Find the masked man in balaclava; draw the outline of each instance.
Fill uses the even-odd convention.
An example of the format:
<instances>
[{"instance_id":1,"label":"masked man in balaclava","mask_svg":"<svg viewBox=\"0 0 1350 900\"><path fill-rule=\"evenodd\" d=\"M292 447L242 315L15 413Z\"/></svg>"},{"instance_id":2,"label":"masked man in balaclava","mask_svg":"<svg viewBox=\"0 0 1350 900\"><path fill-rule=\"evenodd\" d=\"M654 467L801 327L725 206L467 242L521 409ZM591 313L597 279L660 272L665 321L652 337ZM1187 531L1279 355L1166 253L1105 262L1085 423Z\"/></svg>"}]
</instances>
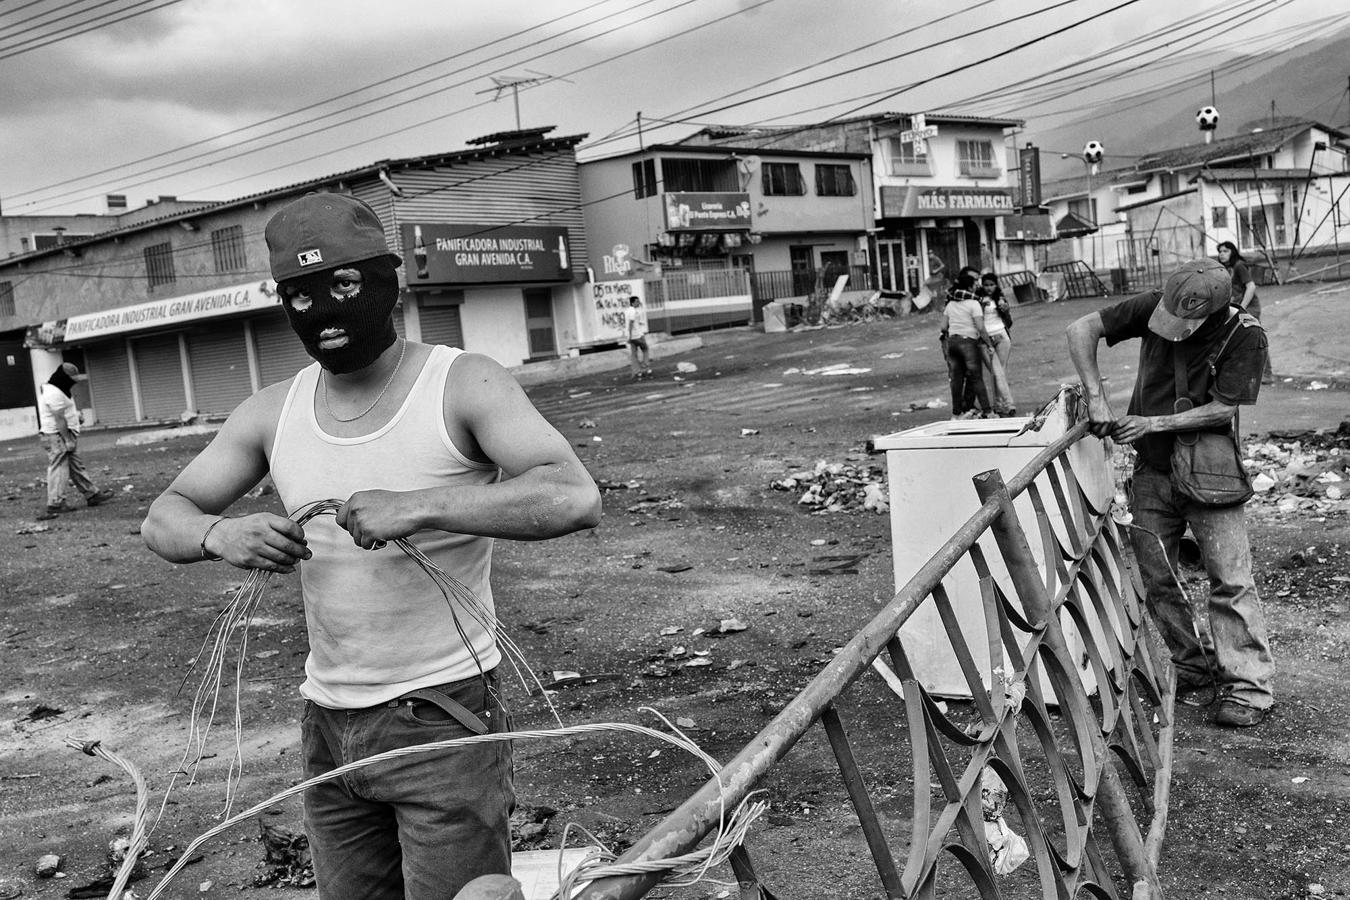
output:
<instances>
[{"instance_id":1,"label":"masked man in balaclava","mask_svg":"<svg viewBox=\"0 0 1350 900\"><path fill-rule=\"evenodd\" d=\"M84 497L88 506L96 506L110 499L113 494L98 489L89 477L78 451L78 439L81 423L78 407L73 398L74 385L89 378L73 363L63 361L41 387L38 400L40 438L48 456L47 479L47 502L45 511L36 518L46 520L73 509L65 500L68 485L72 483Z\"/></svg>"},{"instance_id":2,"label":"masked man in balaclava","mask_svg":"<svg viewBox=\"0 0 1350 900\"><path fill-rule=\"evenodd\" d=\"M405 537L492 611L490 568L493 537L528 540L559 536L598 524L599 491L567 442L535 409L515 381L496 361L454 348L399 339L393 325L400 258L389 252L380 220L369 206L345 194L309 194L281 208L265 227L271 267L285 315L315 364L247 399L226 421L217 436L152 505L142 530L150 549L174 563L221 559L237 567L300 574L310 645L303 685L302 749L306 779L389 749L508 729L494 670L501 658L493 632L458 602L449 604L431 577L391 541ZM509 815L514 804L509 743L487 742L447 751L406 755L319 785L305 794L305 820L322 900L451 897L472 878L510 871ZM226 517L229 506L269 473L288 516L295 517L318 500L343 501L335 516L319 515L302 527L291 518L268 512Z\"/></svg>"}]
</instances>

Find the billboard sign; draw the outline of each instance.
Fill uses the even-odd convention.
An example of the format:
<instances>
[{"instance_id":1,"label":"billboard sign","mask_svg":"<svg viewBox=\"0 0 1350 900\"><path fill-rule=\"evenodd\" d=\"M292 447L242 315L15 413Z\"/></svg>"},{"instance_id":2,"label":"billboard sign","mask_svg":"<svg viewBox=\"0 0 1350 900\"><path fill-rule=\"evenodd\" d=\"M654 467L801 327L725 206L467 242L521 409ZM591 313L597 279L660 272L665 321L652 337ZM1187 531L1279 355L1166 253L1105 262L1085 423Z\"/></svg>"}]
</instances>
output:
<instances>
[{"instance_id":1,"label":"billboard sign","mask_svg":"<svg viewBox=\"0 0 1350 900\"><path fill-rule=\"evenodd\" d=\"M570 244L567 227L546 226L422 223L402 224L406 279L409 287L493 283L570 281L572 276Z\"/></svg>"}]
</instances>

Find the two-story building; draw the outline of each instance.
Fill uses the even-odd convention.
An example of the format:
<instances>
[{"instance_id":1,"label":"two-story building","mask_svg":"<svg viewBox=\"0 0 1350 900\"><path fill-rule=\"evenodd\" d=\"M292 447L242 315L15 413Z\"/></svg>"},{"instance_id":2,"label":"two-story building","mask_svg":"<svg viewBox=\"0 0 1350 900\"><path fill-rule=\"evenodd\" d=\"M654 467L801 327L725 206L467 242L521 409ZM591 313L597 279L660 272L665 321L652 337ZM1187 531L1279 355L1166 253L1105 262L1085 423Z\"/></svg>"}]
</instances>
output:
<instances>
[{"instance_id":1,"label":"two-story building","mask_svg":"<svg viewBox=\"0 0 1350 900\"><path fill-rule=\"evenodd\" d=\"M655 327L678 330L749 321L760 305L778 297L807 295L816 287L817 273L848 274L853 288L868 288L867 233L872 221L869 155L864 151L802 149L799 131L729 128L707 128L683 140L581 164L581 180L598 302L612 304L608 296L626 291L645 296Z\"/></svg>"},{"instance_id":2,"label":"two-story building","mask_svg":"<svg viewBox=\"0 0 1350 900\"><path fill-rule=\"evenodd\" d=\"M586 250L575 149L583 136L549 137L545 128L487 136L465 150L431 156L388 160L278 189L176 213L0 260L0 290L13 299L13 309L0 310L0 331L25 328L34 384L42 382L64 357L89 372L86 405L100 424L115 424L177 419L184 413L221 416L264 385L289 377L311 361L287 324L270 277L263 230L268 219L287 201L311 191L347 192L369 203L383 220L391 248L403 257L396 328L411 339L459 346L488 355L507 366L556 357L576 345L580 322L592 312L584 286ZM31 416L33 383L20 416Z\"/></svg>"},{"instance_id":3,"label":"two-story building","mask_svg":"<svg viewBox=\"0 0 1350 900\"><path fill-rule=\"evenodd\" d=\"M1030 245L1000 223L1016 212L1017 167L1009 164L1008 135L1024 123L1020 120L941 114L890 113L866 118L872 141L876 218L876 264L881 287L924 299L965 265L1002 272L1031 268Z\"/></svg>"}]
</instances>

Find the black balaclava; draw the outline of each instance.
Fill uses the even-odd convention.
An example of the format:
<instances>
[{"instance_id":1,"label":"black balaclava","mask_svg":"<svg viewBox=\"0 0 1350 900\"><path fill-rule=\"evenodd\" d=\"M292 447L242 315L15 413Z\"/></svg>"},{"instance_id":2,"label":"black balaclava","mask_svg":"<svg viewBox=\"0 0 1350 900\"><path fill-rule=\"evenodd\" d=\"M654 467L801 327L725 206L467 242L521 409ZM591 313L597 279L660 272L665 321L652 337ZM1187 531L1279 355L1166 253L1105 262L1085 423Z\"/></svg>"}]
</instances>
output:
<instances>
[{"instance_id":1,"label":"black balaclava","mask_svg":"<svg viewBox=\"0 0 1350 900\"><path fill-rule=\"evenodd\" d=\"M280 282L278 288L288 320L309 354L325 369L336 374L354 372L370 365L398 338L391 317L400 293L394 258L382 256L342 265ZM362 276L359 284L345 282L335 275L345 270L355 270ZM346 346L326 349L320 346L323 339L346 336Z\"/></svg>"},{"instance_id":2,"label":"black balaclava","mask_svg":"<svg viewBox=\"0 0 1350 900\"><path fill-rule=\"evenodd\" d=\"M72 397L72 390L75 379L66 369L66 364L59 365L49 378L47 382L60 390L68 397Z\"/></svg>"}]
</instances>

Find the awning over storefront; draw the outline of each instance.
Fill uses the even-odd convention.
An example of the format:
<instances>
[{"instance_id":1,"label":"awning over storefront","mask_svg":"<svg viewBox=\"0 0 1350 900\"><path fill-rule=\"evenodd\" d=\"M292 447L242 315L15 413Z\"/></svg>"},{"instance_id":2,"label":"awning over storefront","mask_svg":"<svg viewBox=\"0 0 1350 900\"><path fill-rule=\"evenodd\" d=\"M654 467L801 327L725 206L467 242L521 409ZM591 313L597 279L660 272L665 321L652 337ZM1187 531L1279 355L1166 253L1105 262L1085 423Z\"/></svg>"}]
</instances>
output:
<instances>
[{"instance_id":1,"label":"awning over storefront","mask_svg":"<svg viewBox=\"0 0 1350 900\"><path fill-rule=\"evenodd\" d=\"M1093 233L1098 230L1097 226L1069 210L1056 224L1056 231L1059 237L1077 237Z\"/></svg>"},{"instance_id":2,"label":"awning over storefront","mask_svg":"<svg viewBox=\"0 0 1350 900\"><path fill-rule=\"evenodd\" d=\"M97 339L115 334L142 331L199 320L276 307L278 300L273 281L267 280L208 291L44 322L40 325L28 327L23 345L28 348L56 348Z\"/></svg>"},{"instance_id":3,"label":"awning over storefront","mask_svg":"<svg viewBox=\"0 0 1350 900\"><path fill-rule=\"evenodd\" d=\"M975 217L1004 216L1014 213L1012 188L998 187L977 188L958 186L928 185L881 186L881 218Z\"/></svg>"}]
</instances>

